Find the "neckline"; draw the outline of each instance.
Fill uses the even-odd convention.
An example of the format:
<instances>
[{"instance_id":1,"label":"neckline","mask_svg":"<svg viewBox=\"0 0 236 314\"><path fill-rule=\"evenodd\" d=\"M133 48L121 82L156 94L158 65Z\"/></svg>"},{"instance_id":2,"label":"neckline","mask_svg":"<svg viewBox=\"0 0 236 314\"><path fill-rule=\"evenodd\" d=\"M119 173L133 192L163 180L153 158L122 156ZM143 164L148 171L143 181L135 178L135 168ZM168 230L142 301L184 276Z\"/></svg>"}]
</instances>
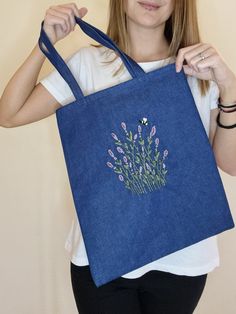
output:
<instances>
[{"instance_id":1,"label":"neckline","mask_svg":"<svg viewBox=\"0 0 236 314\"><path fill-rule=\"evenodd\" d=\"M157 64L163 62L169 61L173 59L174 61L175 57L171 56L163 59L162 59L150 61L139 62L135 62L139 65L148 65ZM102 46L105 49L108 47ZM119 55L119 59L118 57L117 60L121 59ZM114 50L112 50L113 52L114 54Z\"/></svg>"},{"instance_id":2,"label":"neckline","mask_svg":"<svg viewBox=\"0 0 236 314\"><path fill-rule=\"evenodd\" d=\"M150 61L140 62L135 62L138 64L142 64L140 65L145 64L153 64L161 62L170 60L171 59L173 58L171 57L166 58L157 60Z\"/></svg>"}]
</instances>

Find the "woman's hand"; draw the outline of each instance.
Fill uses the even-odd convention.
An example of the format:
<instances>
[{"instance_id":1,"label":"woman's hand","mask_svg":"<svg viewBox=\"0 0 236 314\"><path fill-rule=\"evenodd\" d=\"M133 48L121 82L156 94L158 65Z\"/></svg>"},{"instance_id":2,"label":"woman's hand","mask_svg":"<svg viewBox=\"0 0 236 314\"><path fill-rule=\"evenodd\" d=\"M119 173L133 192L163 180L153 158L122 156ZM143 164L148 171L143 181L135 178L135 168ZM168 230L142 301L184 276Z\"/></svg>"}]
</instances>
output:
<instances>
[{"instance_id":1,"label":"woman's hand","mask_svg":"<svg viewBox=\"0 0 236 314\"><path fill-rule=\"evenodd\" d=\"M88 11L86 7L83 7L79 9L75 3L70 3L68 4L51 6L47 9L44 20L44 24L43 28L50 40L53 44L67 36L70 32L74 30L76 25L75 16L82 18L86 15L87 11Z\"/></svg>"},{"instance_id":2,"label":"woman's hand","mask_svg":"<svg viewBox=\"0 0 236 314\"><path fill-rule=\"evenodd\" d=\"M221 94L223 94L232 87L232 88L236 88L236 78L235 74L231 71L223 59L213 46L209 44L205 43L201 43L182 48L178 52L176 60L176 71L179 72L183 67L185 74L204 80L212 80L216 82L219 88ZM183 65L184 60L186 60L187 64Z\"/></svg>"}]
</instances>

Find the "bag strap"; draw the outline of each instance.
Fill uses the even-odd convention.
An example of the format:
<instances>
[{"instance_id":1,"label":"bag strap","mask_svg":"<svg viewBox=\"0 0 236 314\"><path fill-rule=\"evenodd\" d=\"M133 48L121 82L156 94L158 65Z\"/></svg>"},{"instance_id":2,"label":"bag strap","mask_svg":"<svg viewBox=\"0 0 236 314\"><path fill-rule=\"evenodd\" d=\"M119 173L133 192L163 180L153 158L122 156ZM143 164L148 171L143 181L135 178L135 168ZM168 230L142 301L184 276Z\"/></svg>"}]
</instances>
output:
<instances>
[{"instance_id":1,"label":"bag strap","mask_svg":"<svg viewBox=\"0 0 236 314\"><path fill-rule=\"evenodd\" d=\"M39 46L41 50L65 80L69 86L77 101L85 97L79 85L65 62L59 54L51 42L43 28L44 22L42 20L40 35L38 41ZM129 72L132 78L137 78L141 77L145 75L145 71L130 57L121 50L107 35L97 28L88 23L84 21L80 18L75 16L76 22L85 33L92 38L101 44L117 52L120 56L125 66Z\"/></svg>"}]
</instances>

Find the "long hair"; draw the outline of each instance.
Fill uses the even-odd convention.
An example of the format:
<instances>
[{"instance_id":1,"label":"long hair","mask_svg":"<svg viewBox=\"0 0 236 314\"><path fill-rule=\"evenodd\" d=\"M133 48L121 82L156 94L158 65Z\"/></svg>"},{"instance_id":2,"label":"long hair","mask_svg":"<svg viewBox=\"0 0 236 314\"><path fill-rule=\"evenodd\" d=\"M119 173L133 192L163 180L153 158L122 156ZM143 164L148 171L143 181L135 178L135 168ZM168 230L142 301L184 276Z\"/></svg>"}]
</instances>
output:
<instances>
[{"instance_id":1,"label":"long hair","mask_svg":"<svg viewBox=\"0 0 236 314\"><path fill-rule=\"evenodd\" d=\"M174 0L174 7L171 15L165 24L164 34L169 44L169 48L168 57L176 57L179 49L185 47L199 43L201 41L200 37L197 14L196 0ZM108 16L108 25L106 33L117 45L121 50L130 56L130 49L127 30L126 17L124 6L126 0L110 0ZM210 86L209 81L198 79L198 85L200 89L201 95L205 95ZM120 66L113 75L118 74L124 67L123 61ZM109 63L120 57L116 54L114 59L107 61ZM98 47L102 45L92 45Z\"/></svg>"}]
</instances>

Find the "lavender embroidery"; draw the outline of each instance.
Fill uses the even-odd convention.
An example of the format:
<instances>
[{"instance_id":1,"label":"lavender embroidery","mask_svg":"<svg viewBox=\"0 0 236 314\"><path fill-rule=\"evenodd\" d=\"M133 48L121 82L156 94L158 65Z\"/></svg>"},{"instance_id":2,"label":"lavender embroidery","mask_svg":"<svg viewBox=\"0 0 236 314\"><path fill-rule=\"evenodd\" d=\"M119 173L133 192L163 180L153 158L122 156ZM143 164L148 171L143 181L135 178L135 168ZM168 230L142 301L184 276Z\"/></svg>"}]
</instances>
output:
<instances>
[{"instance_id":1,"label":"lavender embroidery","mask_svg":"<svg viewBox=\"0 0 236 314\"><path fill-rule=\"evenodd\" d=\"M168 171L167 169L166 160L169 153L166 148L161 156L159 149L160 141L158 137L155 137L157 131L155 125L152 126L147 137L144 134L144 129L147 130L148 126L138 125L136 132L128 131L127 126L125 122L121 122L121 127L124 132L125 140L121 141L115 133L110 133L115 143L116 152L115 154L115 149L108 149L108 153L113 162L107 161L107 166L116 173L120 182L133 193L138 194L148 193L149 192L160 188L166 185L166 175Z\"/></svg>"}]
</instances>

